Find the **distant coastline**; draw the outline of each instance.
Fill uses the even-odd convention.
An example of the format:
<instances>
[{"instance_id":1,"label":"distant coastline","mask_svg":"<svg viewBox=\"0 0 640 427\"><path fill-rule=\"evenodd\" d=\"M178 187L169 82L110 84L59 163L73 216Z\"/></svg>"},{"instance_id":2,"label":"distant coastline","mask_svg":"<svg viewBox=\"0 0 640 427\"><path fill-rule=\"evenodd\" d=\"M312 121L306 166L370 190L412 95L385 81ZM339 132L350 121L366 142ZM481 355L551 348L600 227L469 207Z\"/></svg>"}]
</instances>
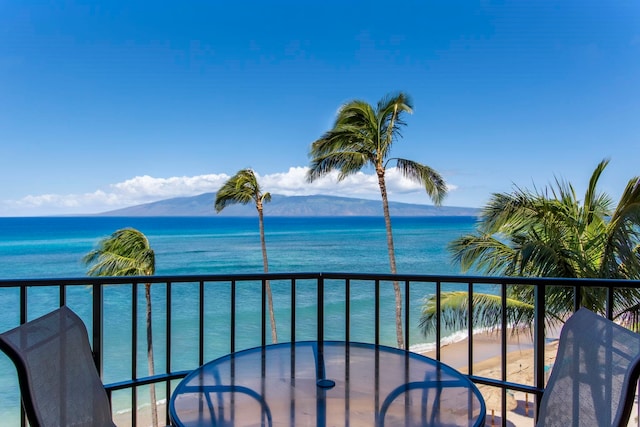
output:
<instances>
[{"instance_id":1,"label":"distant coastline","mask_svg":"<svg viewBox=\"0 0 640 427\"><path fill-rule=\"evenodd\" d=\"M270 203L265 204L264 212L265 216L290 217L323 217L370 216L375 217L383 215L381 201L323 195L305 196L287 196L274 194ZM197 196L173 198L105 212L95 215L100 216L211 216L242 217L256 215L255 206L251 204L230 206L217 215L213 206L215 198L215 193L205 193ZM388 202L391 216L433 217L438 216L478 216L480 209L476 208L425 205L396 202Z\"/></svg>"}]
</instances>

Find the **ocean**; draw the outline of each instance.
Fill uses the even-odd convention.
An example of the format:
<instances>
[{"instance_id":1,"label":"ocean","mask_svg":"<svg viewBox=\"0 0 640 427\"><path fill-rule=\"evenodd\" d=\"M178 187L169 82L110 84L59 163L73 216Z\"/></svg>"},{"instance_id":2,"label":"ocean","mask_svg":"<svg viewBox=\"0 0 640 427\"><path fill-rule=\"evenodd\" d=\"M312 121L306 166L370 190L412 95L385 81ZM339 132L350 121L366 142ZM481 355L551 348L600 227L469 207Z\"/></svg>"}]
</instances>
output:
<instances>
[{"instance_id":1,"label":"ocean","mask_svg":"<svg viewBox=\"0 0 640 427\"><path fill-rule=\"evenodd\" d=\"M0 218L0 279L86 277L86 268L80 260L103 238L120 228L133 227L145 234L156 254L156 275L259 273L263 271L257 217L97 217ZM384 220L380 217L265 217L265 232L270 272L326 272L389 273L389 267ZM404 274L460 275L461 271L451 260L447 247L450 241L474 230L476 217L392 217L398 272ZM4 402L15 402L17 384L13 379L13 367L4 355L0 355L0 420L15 420L15 406ZM370 336L374 326L369 320L373 297L370 290L363 290L360 296L357 288L353 290L354 341L360 336ZM30 295L30 313L47 312L57 301L57 293L44 290L38 295ZM117 310L120 305L127 307L128 293L115 291L105 292L105 311ZM121 327L126 335L127 322L121 325L105 325L105 348L117 348L122 340L117 328ZM128 372L118 365L105 362L105 383L127 379ZM332 309L342 310L341 293L327 292L325 318L332 319ZM411 330L412 349L428 350L432 338L421 336L417 326ZM0 332L14 326L16 313L5 308L0 314ZM382 342L392 344L396 341L392 322L382 330ZM15 295L1 292L0 308L15 306ZM191 336L193 325L187 322L175 326L183 336ZM411 302L411 310L417 313L417 319L424 295L417 295ZM274 300L286 305L287 297L274 286ZM154 294L154 307L162 306L162 291ZM113 403L117 410L126 410L126 399ZM174 364L189 366L191 360L179 361L180 355L176 353ZM88 318L90 307L73 307ZM211 354L224 354L225 342L218 351L213 350ZM254 337L247 336L245 345L257 342ZM140 356L142 365L139 369L146 369L146 359ZM251 316L257 313L238 312L240 316ZM455 340L465 334L454 334L448 339ZM162 329L164 323L158 322L153 328ZM247 299L256 297L249 292L243 295ZM246 303L246 307L259 307L259 304ZM221 322L211 313L211 322ZM157 360L155 364L162 366L163 360ZM226 326L219 324L220 331ZM359 314L364 320L358 322Z\"/></svg>"},{"instance_id":2,"label":"ocean","mask_svg":"<svg viewBox=\"0 0 640 427\"><path fill-rule=\"evenodd\" d=\"M86 267L82 265L81 258L94 247L98 241L120 228L133 227L146 234L156 254L156 274L245 273L263 272L257 218L201 217L70 217L28 218L0 218L0 278L39 278L82 277L86 275ZM265 230L270 272L334 271L339 272L389 272L385 227L382 217L299 218L279 217L265 217ZM459 274L458 266L452 265L446 246L453 239L472 230L475 222L475 217L392 217L398 272L409 274Z\"/></svg>"}]
</instances>

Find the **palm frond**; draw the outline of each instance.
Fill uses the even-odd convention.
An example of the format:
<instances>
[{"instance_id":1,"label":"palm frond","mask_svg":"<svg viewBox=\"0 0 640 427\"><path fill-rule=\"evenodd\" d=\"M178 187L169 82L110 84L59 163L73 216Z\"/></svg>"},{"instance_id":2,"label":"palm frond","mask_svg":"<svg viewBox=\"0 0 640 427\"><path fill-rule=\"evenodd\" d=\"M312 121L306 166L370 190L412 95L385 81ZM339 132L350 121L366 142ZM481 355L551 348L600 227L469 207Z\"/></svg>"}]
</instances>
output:
<instances>
[{"instance_id":1,"label":"palm frond","mask_svg":"<svg viewBox=\"0 0 640 427\"><path fill-rule=\"evenodd\" d=\"M584 209L586 213L590 216L594 214L594 210L598 204L597 184L601 175L606 167L609 163L609 159L605 159L598 164L591 177L585 193L585 197L583 203ZM586 219L589 221L589 218Z\"/></svg>"},{"instance_id":2,"label":"palm frond","mask_svg":"<svg viewBox=\"0 0 640 427\"><path fill-rule=\"evenodd\" d=\"M338 180L342 180L349 175L358 172L369 162L366 156L358 152L335 152L326 155L317 157L311 162L310 167L307 173L307 178L310 183L334 170L340 170Z\"/></svg>"},{"instance_id":3,"label":"palm frond","mask_svg":"<svg viewBox=\"0 0 640 427\"><path fill-rule=\"evenodd\" d=\"M402 111L411 114L413 111L413 104L411 98L408 94L401 92L393 94L389 94L384 97L378 102L377 107L377 111L386 114L391 114L391 111L395 108L400 111Z\"/></svg>"},{"instance_id":4,"label":"palm frond","mask_svg":"<svg viewBox=\"0 0 640 427\"><path fill-rule=\"evenodd\" d=\"M131 228L119 229L108 237L100 241L97 248L83 257L83 261L89 268L87 274L91 276L130 276L153 275L155 271L155 253L151 248L145 235L136 229Z\"/></svg>"},{"instance_id":5,"label":"palm frond","mask_svg":"<svg viewBox=\"0 0 640 427\"><path fill-rule=\"evenodd\" d=\"M309 155L311 157L322 156L337 152L350 152L375 151L375 130L371 131L365 128L349 125L342 125L324 133L322 137L312 143Z\"/></svg>"},{"instance_id":6,"label":"palm frond","mask_svg":"<svg viewBox=\"0 0 640 427\"><path fill-rule=\"evenodd\" d=\"M423 305L419 326L425 336L435 331L437 324L437 318L440 316L441 328L452 331L467 330L468 326L469 302L468 293L461 291L453 291L441 293L440 314L436 311L437 295L430 296ZM473 307L472 322L473 328L491 331L501 329L502 309L502 298L497 295L478 293L473 295ZM534 317L534 305L507 297L506 304L506 311L507 325L512 328L514 334L523 329L531 329Z\"/></svg>"},{"instance_id":7,"label":"palm frond","mask_svg":"<svg viewBox=\"0 0 640 427\"><path fill-rule=\"evenodd\" d=\"M427 193L436 205L440 205L447 192L447 186L442 176L435 170L427 166L417 162L405 159L398 158L396 159L398 168L405 177L424 186Z\"/></svg>"},{"instance_id":8,"label":"palm frond","mask_svg":"<svg viewBox=\"0 0 640 427\"><path fill-rule=\"evenodd\" d=\"M370 104L361 100L354 100L344 104L339 110L334 123L334 129L350 128L353 129L366 129L370 132L375 129L377 113Z\"/></svg>"},{"instance_id":9,"label":"palm frond","mask_svg":"<svg viewBox=\"0 0 640 427\"><path fill-rule=\"evenodd\" d=\"M401 137L401 128L406 125L403 119L403 113L412 114L411 102L407 94L399 93L385 97L378 104L377 110L378 128L379 132L378 143L379 159L382 160L388 156L392 143Z\"/></svg>"},{"instance_id":10,"label":"palm frond","mask_svg":"<svg viewBox=\"0 0 640 427\"><path fill-rule=\"evenodd\" d=\"M264 200L261 189L254 171L250 169L242 169L236 173L233 177L226 181L216 194L214 205L216 212L219 212L228 206L234 204L247 204L253 201L257 204Z\"/></svg>"},{"instance_id":11,"label":"palm frond","mask_svg":"<svg viewBox=\"0 0 640 427\"><path fill-rule=\"evenodd\" d=\"M603 259L603 272L610 272L614 271L625 272L632 279L640 279L640 261L635 250L640 239L640 178L636 177L629 180L620 200L607 225L607 237L606 246L607 250Z\"/></svg>"},{"instance_id":12,"label":"palm frond","mask_svg":"<svg viewBox=\"0 0 640 427\"><path fill-rule=\"evenodd\" d=\"M482 210L480 216L480 226L483 233L492 234L502 232L504 228L508 228L512 233L516 233L528 227L536 216L533 197L531 194L518 189L511 194L505 193L496 193L492 194L488 202Z\"/></svg>"},{"instance_id":13,"label":"palm frond","mask_svg":"<svg viewBox=\"0 0 640 427\"><path fill-rule=\"evenodd\" d=\"M462 271L466 272L472 268L475 268L484 272L488 275L513 275L517 269L519 259L516 251L506 243L492 236L476 234L469 234L456 239L449 243L448 249L452 254L453 260L461 265Z\"/></svg>"}]
</instances>

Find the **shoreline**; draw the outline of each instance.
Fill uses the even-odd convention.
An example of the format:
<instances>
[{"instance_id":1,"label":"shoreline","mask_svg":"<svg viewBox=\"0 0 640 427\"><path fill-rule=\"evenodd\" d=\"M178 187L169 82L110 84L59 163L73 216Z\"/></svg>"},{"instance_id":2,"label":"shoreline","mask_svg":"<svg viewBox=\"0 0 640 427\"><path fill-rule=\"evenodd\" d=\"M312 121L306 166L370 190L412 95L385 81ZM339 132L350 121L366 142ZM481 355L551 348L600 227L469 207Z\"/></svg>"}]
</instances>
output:
<instances>
[{"instance_id":1,"label":"shoreline","mask_svg":"<svg viewBox=\"0 0 640 427\"><path fill-rule=\"evenodd\" d=\"M473 335L473 345L472 366L496 357L501 355L500 335L489 332L480 332ZM469 366L468 353L469 338L466 337L460 340L445 344L440 347L441 357L440 361L456 369ZM514 356L533 349L533 342L529 333L524 331L516 335L511 335L509 330L507 340L507 345L506 354ZM421 354L431 358L436 359L436 349L418 352Z\"/></svg>"}]
</instances>

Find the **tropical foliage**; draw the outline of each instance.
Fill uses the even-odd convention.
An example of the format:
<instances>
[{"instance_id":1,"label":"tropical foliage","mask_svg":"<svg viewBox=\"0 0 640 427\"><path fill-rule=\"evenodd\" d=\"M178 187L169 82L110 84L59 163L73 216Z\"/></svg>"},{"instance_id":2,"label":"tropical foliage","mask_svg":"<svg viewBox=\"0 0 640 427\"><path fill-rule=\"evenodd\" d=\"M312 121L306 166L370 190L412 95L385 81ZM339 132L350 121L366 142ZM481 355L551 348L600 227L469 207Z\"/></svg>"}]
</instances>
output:
<instances>
[{"instance_id":1,"label":"tropical foliage","mask_svg":"<svg viewBox=\"0 0 640 427\"><path fill-rule=\"evenodd\" d=\"M390 157L392 145L401 137L401 128L406 125L403 119L404 114L413 113L410 98L404 93L388 96L379 101L376 107L359 100L350 101L339 109L333 127L312 144L310 152L311 162L307 177L310 182L320 178L335 170L339 171L338 181L367 167L372 167L376 173L380 190L387 235L387 242L391 272L397 272L385 174L389 165L394 165L405 177L421 184L434 203L440 204L447 191L445 181L438 172L428 166L407 159ZM402 332L402 298L400 288L397 281L394 285L396 308L396 327L398 347L404 348L404 340Z\"/></svg>"},{"instance_id":2,"label":"tropical foliage","mask_svg":"<svg viewBox=\"0 0 640 427\"><path fill-rule=\"evenodd\" d=\"M443 293L441 299L441 321L445 328L451 330L465 330L467 326L467 318L469 309L468 298L468 293L464 291L453 291ZM489 294L474 294L473 303L472 324L483 329L491 330L498 327L496 320L501 318L501 303L500 296ZM532 305L512 298L508 300L509 308L507 312L507 323L514 325L520 325L527 324L530 320ZM426 333L435 330L435 324L436 302L435 298L429 298L424 305L420 325L421 329Z\"/></svg>"},{"instance_id":3,"label":"tropical foliage","mask_svg":"<svg viewBox=\"0 0 640 427\"><path fill-rule=\"evenodd\" d=\"M116 231L110 236L101 240L98 244L96 249L90 252L83 258L83 262L89 267L87 274L91 276L149 276L155 274L155 254L146 237L142 232L132 228L125 228ZM150 376L154 376L154 361L152 337L152 328L151 283L145 283L146 311L146 324L148 371ZM158 426L155 385L150 384L150 396L153 426Z\"/></svg>"},{"instance_id":4,"label":"tropical foliage","mask_svg":"<svg viewBox=\"0 0 640 427\"><path fill-rule=\"evenodd\" d=\"M264 203L271 201L271 196L269 192L263 193L253 170L249 169L244 169L239 171L222 186L217 193L214 205L217 212L221 211L226 207L232 204L246 204L254 202L258 213L260 238L261 244L264 273L268 272L268 262L266 245L264 228L263 207ZM277 344L277 333L272 293L269 281L265 282L272 337L272 342Z\"/></svg>"},{"instance_id":5,"label":"tropical foliage","mask_svg":"<svg viewBox=\"0 0 640 427\"><path fill-rule=\"evenodd\" d=\"M582 202L578 199L574 187L569 183L556 179L555 186L534 192L517 188L510 194L494 194L481 213L476 232L457 239L449 244L454 259L466 271L472 268L487 275L536 277L640 279L640 177L630 179L616 206L607 194L598 192L597 187L600 176L608 164L608 160L601 161L592 174ZM531 286L518 285L508 287L507 316L512 325L530 325L533 317L533 290ZM561 319L573 309L573 291L569 288L550 286L545 290L547 320ZM493 296L474 294L474 326L490 327L500 320L500 298ZM441 305L442 319L446 322L466 322L467 298L460 295L445 295ZM617 289L614 302L614 317L624 316L637 311L640 303L640 289ZM601 288L582 289L580 304L596 312L605 313L606 290ZM436 312L433 296L425 302L420 325L425 334L434 328Z\"/></svg>"}]
</instances>

